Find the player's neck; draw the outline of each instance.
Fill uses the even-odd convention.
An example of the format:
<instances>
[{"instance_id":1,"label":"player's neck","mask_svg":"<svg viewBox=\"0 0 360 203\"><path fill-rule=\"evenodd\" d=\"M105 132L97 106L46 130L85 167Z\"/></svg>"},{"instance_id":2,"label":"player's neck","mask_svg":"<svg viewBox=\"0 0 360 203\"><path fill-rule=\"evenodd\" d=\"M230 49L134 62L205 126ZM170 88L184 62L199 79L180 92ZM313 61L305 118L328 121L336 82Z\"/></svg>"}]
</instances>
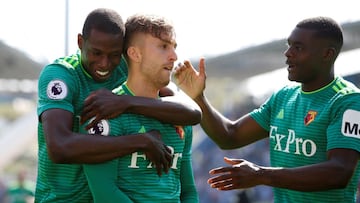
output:
<instances>
[{"instance_id":1,"label":"player's neck","mask_svg":"<svg viewBox=\"0 0 360 203\"><path fill-rule=\"evenodd\" d=\"M150 98L158 98L159 93L159 89L153 86L155 85L151 84L150 84L144 81L145 80L140 80L128 79L127 84L128 87L131 92L136 96L140 96Z\"/></svg>"}]
</instances>

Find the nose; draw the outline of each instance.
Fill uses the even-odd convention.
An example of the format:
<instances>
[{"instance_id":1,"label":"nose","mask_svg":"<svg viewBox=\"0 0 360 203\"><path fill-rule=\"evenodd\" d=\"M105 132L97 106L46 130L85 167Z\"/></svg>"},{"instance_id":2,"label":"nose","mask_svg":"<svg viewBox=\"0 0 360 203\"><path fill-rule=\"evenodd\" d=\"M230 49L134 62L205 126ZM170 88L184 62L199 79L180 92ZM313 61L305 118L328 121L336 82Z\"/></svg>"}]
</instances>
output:
<instances>
[{"instance_id":1,"label":"nose","mask_svg":"<svg viewBox=\"0 0 360 203\"><path fill-rule=\"evenodd\" d=\"M291 55L291 51L289 46L284 52L284 54L286 57L290 57Z\"/></svg>"},{"instance_id":2,"label":"nose","mask_svg":"<svg viewBox=\"0 0 360 203\"><path fill-rule=\"evenodd\" d=\"M176 61L178 58L177 54L175 49L172 49L170 53L169 57L171 61Z\"/></svg>"},{"instance_id":3,"label":"nose","mask_svg":"<svg viewBox=\"0 0 360 203\"><path fill-rule=\"evenodd\" d=\"M100 67L101 68L105 68L109 66L110 62L110 60L108 56L102 56L99 61L98 64Z\"/></svg>"}]
</instances>

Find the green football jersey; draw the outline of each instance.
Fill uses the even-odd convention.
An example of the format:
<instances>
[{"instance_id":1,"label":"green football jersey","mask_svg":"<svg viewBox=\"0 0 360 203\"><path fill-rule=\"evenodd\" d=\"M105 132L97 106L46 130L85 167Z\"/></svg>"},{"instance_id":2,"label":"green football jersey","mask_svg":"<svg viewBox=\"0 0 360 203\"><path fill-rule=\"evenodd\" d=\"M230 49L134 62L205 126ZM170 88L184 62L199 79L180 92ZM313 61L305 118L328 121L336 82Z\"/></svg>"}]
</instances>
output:
<instances>
[{"instance_id":1,"label":"green football jersey","mask_svg":"<svg viewBox=\"0 0 360 203\"><path fill-rule=\"evenodd\" d=\"M310 92L302 92L300 86L286 87L276 93L258 109L251 112L251 116L265 129L269 131L270 151L270 159L272 167L286 167L290 168L319 163L327 160L327 151L336 148L346 148L355 150L360 152L360 94L359 89L352 84L339 77L328 85L316 91ZM274 196L275 202L299 202L310 203L319 202L330 202L343 203L355 202L360 168L358 166L349 184L343 189L330 190L318 192L302 192L278 188L274 188Z\"/></svg>"},{"instance_id":2,"label":"green football jersey","mask_svg":"<svg viewBox=\"0 0 360 203\"><path fill-rule=\"evenodd\" d=\"M38 101L37 112L39 117L46 110L55 108L67 110L72 113L74 122L73 129L74 132L79 132L79 121L85 98L93 91L102 88L106 88L111 90L124 82L127 77L127 66L123 59L121 63L114 71L111 77L106 82L95 82L82 66L80 53L55 60L54 63L47 65L40 74L38 84ZM93 200L83 170L82 165L74 164L56 164L48 157L47 148L43 131L42 123L38 122L38 172L35 196L35 202L89 202Z\"/></svg>"},{"instance_id":3,"label":"green football jersey","mask_svg":"<svg viewBox=\"0 0 360 203\"><path fill-rule=\"evenodd\" d=\"M8 202L13 203L26 203L32 200L34 196L34 192L33 192L32 188L30 188L26 186L16 186L18 187L13 187L8 190Z\"/></svg>"},{"instance_id":4,"label":"green football jersey","mask_svg":"<svg viewBox=\"0 0 360 203\"><path fill-rule=\"evenodd\" d=\"M93 128L88 132L105 135L130 135L147 132L154 129L160 132L162 141L170 148L173 156L172 164L168 173L158 176L155 166L151 163L143 152L139 151L133 153L103 164L84 165L85 172L89 181L90 187L94 195L95 202L137 202L141 203L164 202L174 203L179 202L186 202L193 203L198 202L198 197L194 182L191 160L192 126L175 126L171 124L166 124L152 118L141 115L125 113L114 119L101 121ZM114 93L124 95L133 95L124 83L123 85L113 91Z\"/></svg>"}]
</instances>

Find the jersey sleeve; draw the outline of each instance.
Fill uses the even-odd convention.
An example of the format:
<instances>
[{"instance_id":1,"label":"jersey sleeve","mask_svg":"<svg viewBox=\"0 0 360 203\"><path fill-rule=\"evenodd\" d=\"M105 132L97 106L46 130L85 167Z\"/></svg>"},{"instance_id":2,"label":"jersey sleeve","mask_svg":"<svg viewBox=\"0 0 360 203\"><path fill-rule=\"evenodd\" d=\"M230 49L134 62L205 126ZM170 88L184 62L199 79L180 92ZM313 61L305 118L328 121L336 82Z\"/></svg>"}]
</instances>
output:
<instances>
[{"instance_id":1,"label":"jersey sleeve","mask_svg":"<svg viewBox=\"0 0 360 203\"><path fill-rule=\"evenodd\" d=\"M195 203L199 202L198 193L196 189L195 184L192 166L191 154L192 138L192 126L186 126L185 128L184 126L185 134L185 144L184 148L182 161L181 166L180 178L181 186L181 191L180 198L182 203Z\"/></svg>"},{"instance_id":2,"label":"jersey sleeve","mask_svg":"<svg viewBox=\"0 0 360 203\"><path fill-rule=\"evenodd\" d=\"M132 203L132 200L124 193L118 188L116 184L117 176L117 171L118 159L113 160L108 162L97 164L84 164L83 166L86 177L92 194L94 199L94 203L111 203L115 202L128 203Z\"/></svg>"},{"instance_id":3,"label":"jersey sleeve","mask_svg":"<svg viewBox=\"0 0 360 203\"><path fill-rule=\"evenodd\" d=\"M84 164L83 167L86 178L95 203L111 203L115 202L128 203L132 203L133 201L117 186L118 172L118 166L119 160L120 159L116 158L107 162L96 164ZM100 134L104 136L115 136L108 134L107 130L96 133L96 131L92 128L88 131L85 130L85 126L90 122L88 121L80 127L80 132L84 133L95 134ZM115 133L120 132L121 127L117 125ZM98 123L102 123L102 128L107 128L102 122L105 120L102 120ZM114 120L112 120L111 124L114 124Z\"/></svg>"},{"instance_id":4,"label":"jersey sleeve","mask_svg":"<svg viewBox=\"0 0 360 203\"><path fill-rule=\"evenodd\" d=\"M261 127L267 131L271 130L270 129L270 125L269 125L271 117L271 108L274 98L275 100L276 94L273 94L270 98L265 101L259 108L253 110L250 114L250 115Z\"/></svg>"},{"instance_id":5,"label":"jersey sleeve","mask_svg":"<svg viewBox=\"0 0 360 203\"><path fill-rule=\"evenodd\" d=\"M78 89L74 76L71 70L58 64L50 64L44 68L40 74L38 82L38 96L39 94L37 112L39 116L46 110L53 108L58 108L63 109L69 111L73 113L74 111L72 101L74 97L74 90Z\"/></svg>"},{"instance_id":6,"label":"jersey sleeve","mask_svg":"<svg viewBox=\"0 0 360 203\"><path fill-rule=\"evenodd\" d=\"M327 130L327 134L328 142L327 149L342 148L353 149L360 152L360 94L355 92L354 94L345 96L334 103L333 108L330 125Z\"/></svg>"}]
</instances>

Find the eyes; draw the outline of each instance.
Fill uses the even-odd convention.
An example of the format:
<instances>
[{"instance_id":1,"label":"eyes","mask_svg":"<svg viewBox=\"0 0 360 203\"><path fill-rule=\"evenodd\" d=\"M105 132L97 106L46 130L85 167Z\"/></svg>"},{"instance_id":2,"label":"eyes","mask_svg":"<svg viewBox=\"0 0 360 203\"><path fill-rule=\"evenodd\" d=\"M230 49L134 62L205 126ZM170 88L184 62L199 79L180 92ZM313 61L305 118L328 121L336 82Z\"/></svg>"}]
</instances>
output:
<instances>
[{"instance_id":1,"label":"eyes","mask_svg":"<svg viewBox=\"0 0 360 203\"><path fill-rule=\"evenodd\" d=\"M287 48L286 51L296 52L300 52L304 51L304 46L298 43L294 43L290 44L292 43L288 43L286 44Z\"/></svg>"},{"instance_id":2,"label":"eyes","mask_svg":"<svg viewBox=\"0 0 360 203\"><path fill-rule=\"evenodd\" d=\"M164 50L172 49L176 50L176 43L175 45L171 43L163 42L165 43L161 43L160 46L160 48Z\"/></svg>"},{"instance_id":3,"label":"eyes","mask_svg":"<svg viewBox=\"0 0 360 203\"><path fill-rule=\"evenodd\" d=\"M104 53L98 50L90 50L89 53L95 57L100 57L106 54L104 54ZM113 52L109 54L108 57L111 58L121 58L122 53L120 52Z\"/></svg>"},{"instance_id":4,"label":"eyes","mask_svg":"<svg viewBox=\"0 0 360 203\"><path fill-rule=\"evenodd\" d=\"M162 38L156 38L157 43L159 47L160 48L165 51L169 50L174 51L172 50L176 50L177 46L176 40L170 36Z\"/></svg>"}]
</instances>

